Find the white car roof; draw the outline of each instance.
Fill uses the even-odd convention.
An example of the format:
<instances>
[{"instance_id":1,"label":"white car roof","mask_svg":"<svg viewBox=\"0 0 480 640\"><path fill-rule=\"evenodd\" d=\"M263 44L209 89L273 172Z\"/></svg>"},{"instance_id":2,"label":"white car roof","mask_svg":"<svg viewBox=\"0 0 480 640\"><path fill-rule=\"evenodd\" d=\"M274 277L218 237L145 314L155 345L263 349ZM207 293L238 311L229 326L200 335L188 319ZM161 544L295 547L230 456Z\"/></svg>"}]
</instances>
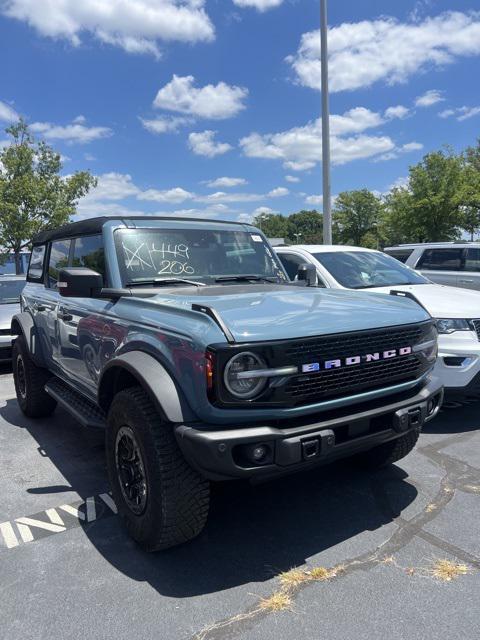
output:
<instances>
[{"instance_id":1,"label":"white car roof","mask_svg":"<svg viewBox=\"0 0 480 640\"><path fill-rule=\"evenodd\" d=\"M297 244L293 245L289 245L281 247L275 247L275 249L301 249L309 253L337 252L343 252L347 251L352 252L378 252L375 250L365 248L346 245L312 245Z\"/></svg>"}]
</instances>

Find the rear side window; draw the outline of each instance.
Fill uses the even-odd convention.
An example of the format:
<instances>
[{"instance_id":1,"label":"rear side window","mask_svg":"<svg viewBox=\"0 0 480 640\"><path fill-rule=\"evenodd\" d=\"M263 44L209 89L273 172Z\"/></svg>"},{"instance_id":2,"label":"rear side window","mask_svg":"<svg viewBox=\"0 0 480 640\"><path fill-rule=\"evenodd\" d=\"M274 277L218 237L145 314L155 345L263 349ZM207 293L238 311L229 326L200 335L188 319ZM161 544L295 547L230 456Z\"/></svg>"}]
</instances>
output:
<instances>
[{"instance_id":1,"label":"rear side window","mask_svg":"<svg viewBox=\"0 0 480 640\"><path fill-rule=\"evenodd\" d=\"M87 267L105 276L105 260L103 242L103 238L100 234L95 236L90 236L80 237L75 240L72 267Z\"/></svg>"},{"instance_id":2,"label":"rear side window","mask_svg":"<svg viewBox=\"0 0 480 640\"><path fill-rule=\"evenodd\" d=\"M43 274L44 264L46 249L46 245L33 247L31 255L29 264L27 277L29 281L41 281Z\"/></svg>"},{"instance_id":3,"label":"rear side window","mask_svg":"<svg viewBox=\"0 0 480 640\"><path fill-rule=\"evenodd\" d=\"M407 263L406 262L412 253L414 249L408 249L410 250L400 251L386 251L387 255L389 255L394 258L403 263Z\"/></svg>"},{"instance_id":4,"label":"rear side window","mask_svg":"<svg viewBox=\"0 0 480 640\"><path fill-rule=\"evenodd\" d=\"M48 270L48 281L50 287L55 287L58 280L58 274L60 269L68 267L71 242L71 240L54 241L51 246Z\"/></svg>"},{"instance_id":5,"label":"rear side window","mask_svg":"<svg viewBox=\"0 0 480 640\"><path fill-rule=\"evenodd\" d=\"M463 249L459 248L440 248L436 249L426 249L416 266L417 269L434 270L444 270L457 271L462 270Z\"/></svg>"},{"instance_id":6,"label":"rear side window","mask_svg":"<svg viewBox=\"0 0 480 640\"><path fill-rule=\"evenodd\" d=\"M480 272L480 248L469 248L467 250L465 264L465 270L473 272Z\"/></svg>"}]
</instances>

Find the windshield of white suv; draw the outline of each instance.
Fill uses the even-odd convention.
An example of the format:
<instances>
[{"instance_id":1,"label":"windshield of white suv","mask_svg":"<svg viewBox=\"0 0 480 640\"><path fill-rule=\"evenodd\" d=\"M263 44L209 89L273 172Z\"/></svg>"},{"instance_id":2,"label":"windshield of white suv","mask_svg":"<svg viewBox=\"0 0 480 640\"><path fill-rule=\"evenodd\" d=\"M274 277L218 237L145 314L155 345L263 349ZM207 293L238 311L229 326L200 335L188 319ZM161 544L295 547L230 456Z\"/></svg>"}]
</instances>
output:
<instances>
[{"instance_id":1,"label":"windshield of white suv","mask_svg":"<svg viewBox=\"0 0 480 640\"><path fill-rule=\"evenodd\" d=\"M347 288L356 289L363 289L377 287L413 284L429 284L428 280L390 256L381 253L354 251L338 251L313 254L316 259L325 267L338 283Z\"/></svg>"},{"instance_id":2,"label":"windshield of white suv","mask_svg":"<svg viewBox=\"0 0 480 640\"><path fill-rule=\"evenodd\" d=\"M25 280L14 280L2 279L0 282L0 304L9 304L18 303L20 300L20 296L22 291L25 286Z\"/></svg>"},{"instance_id":3,"label":"windshield of white suv","mask_svg":"<svg viewBox=\"0 0 480 640\"><path fill-rule=\"evenodd\" d=\"M167 283L188 284L188 281L212 282L216 281L242 281L269 280L273 282L286 281L286 277L276 255L265 242L261 234L240 230L191 229L124 229L116 231L116 244L121 273L124 284L156 284Z\"/></svg>"}]
</instances>

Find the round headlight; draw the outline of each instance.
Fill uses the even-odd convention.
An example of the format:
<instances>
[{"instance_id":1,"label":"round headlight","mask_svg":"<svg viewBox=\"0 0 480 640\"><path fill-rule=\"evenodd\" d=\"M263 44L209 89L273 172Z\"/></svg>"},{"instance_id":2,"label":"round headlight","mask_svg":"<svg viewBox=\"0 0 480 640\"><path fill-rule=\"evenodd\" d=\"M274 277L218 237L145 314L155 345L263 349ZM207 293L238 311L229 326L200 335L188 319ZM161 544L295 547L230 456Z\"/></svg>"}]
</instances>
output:
<instances>
[{"instance_id":1,"label":"round headlight","mask_svg":"<svg viewBox=\"0 0 480 640\"><path fill-rule=\"evenodd\" d=\"M224 382L226 387L230 394L240 399L250 399L260 394L267 384L267 378L253 375L249 377L248 372L254 372L266 368L266 365L262 358L251 352L243 352L236 355L229 360L225 367L224 374Z\"/></svg>"}]
</instances>

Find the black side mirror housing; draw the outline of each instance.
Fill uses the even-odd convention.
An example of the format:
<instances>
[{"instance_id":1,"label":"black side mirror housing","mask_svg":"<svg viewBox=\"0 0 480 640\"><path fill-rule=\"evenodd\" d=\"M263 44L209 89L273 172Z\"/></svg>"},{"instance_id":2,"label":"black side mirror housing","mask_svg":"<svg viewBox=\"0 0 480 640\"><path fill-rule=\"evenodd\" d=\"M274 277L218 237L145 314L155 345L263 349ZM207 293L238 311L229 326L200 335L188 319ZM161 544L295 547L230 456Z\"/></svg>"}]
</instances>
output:
<instances>
[{"instance_id":1,"label":"black side mirror housing","mask_svg":"<svg viewBox=\"0 0 480 640\"><path fill-rule=\"evenodd\" d=\"M304 282L306 286L317 286L317 273L315 265L307 263L299 265L297 272L297 280L300 282Z\"/></svg>"},{"instance_id":2,"label":"black side mirror housing","mask_svg":"<svg viewBox=\"0 0 480 640\"><path fill-rule=\"evenodd\" d=\"M60 269L57 283L58 291L62 297L76 297L91 298L99 295L104 283L102 275L91 269L83 267L75 267L71 268Z\"/></svg>"}]
</instances>

